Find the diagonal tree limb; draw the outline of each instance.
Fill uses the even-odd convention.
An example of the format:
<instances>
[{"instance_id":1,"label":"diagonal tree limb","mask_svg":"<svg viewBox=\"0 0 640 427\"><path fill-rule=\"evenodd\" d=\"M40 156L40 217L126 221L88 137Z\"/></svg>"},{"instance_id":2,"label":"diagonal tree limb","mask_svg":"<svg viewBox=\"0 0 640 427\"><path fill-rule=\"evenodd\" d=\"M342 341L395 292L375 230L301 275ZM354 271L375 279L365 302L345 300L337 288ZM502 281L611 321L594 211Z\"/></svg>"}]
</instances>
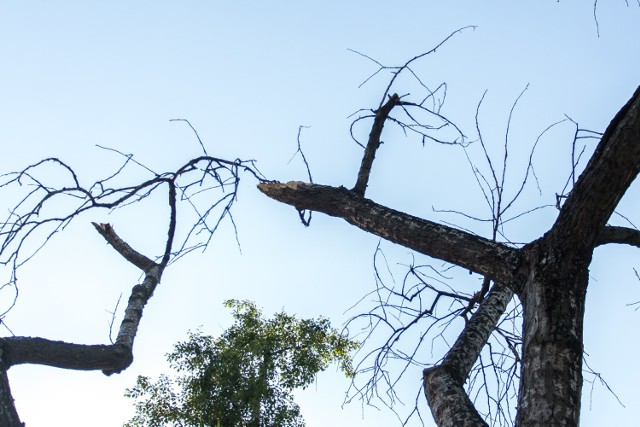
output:
<instances>
[{"instance_id":1,"label":"diagonal tree limb","mask_svg":"<svg viewBox=\"0 0 640 427\"><path fill-rule=\"evenodd\" d=\"M439 365L424 370L423 377L425 394L435 420L439 427L472 426L488 426L478 413L463 387L465 381L484 347L513 296L513 292L509 287L498 284L491 289L458 338Z\"/></svg>"},{"instance_id":2,"label":"diagonal tree limb","mask_svg":"<svg viewBox=\"0 0 640 427\"><path fill-rule=\"evenodd\" d=\"M361 196L364 196L367 187L372 165L375 158L375 154L381 143L381 136L385 122L388 118L391 111L394 107L400 103L400 98L396 93L389 97L387 102L375 111L375 117L358 174L357 181L352 191Z\"/></svg>"},{"instance_id":3,"label":"diagonal tree limb","mask_svg":"<svg viewBox=\"0 0 640 427\"><path fill-rule=\"evenodd\" d=\"M415 217L378 204L347 189L299 182L280 183L274 182L258 184L259 189L268 196L276 200L293 206L299 210L311 210L342 218L363 230L426 255L458 265L502 283L521 283L526 276L526 272L520 271L520 255L517 249L450 227Z\"/></svg>"},{"instance_id":4,"label":"diagonal tree limb","mask_svg":"<svg viewBox=\"0 0 640 427\"><path fill-rule=\"evenodd\" d=\"M92 222L92 224L101 236L121 255L128 261L140 269L145 272L158 265L150 259L131 248L128 244L117 235L111 225L107 223L102 223L100 224Z\"/></svg>"},{"instance_id":5,"label":"diagonal tree limb","mask_svg":"<svg viewBox=\"0 0 640 427\"><path fill-rule=\"evenodd\" d=\"M616 115L607 128L594 153L563 206L549 236L557 245L562 245L561 250L577 253L588 251L593 248L603 228L627 189L640 171L640 86L629 101Z\"/></svg>"}]
</instances>

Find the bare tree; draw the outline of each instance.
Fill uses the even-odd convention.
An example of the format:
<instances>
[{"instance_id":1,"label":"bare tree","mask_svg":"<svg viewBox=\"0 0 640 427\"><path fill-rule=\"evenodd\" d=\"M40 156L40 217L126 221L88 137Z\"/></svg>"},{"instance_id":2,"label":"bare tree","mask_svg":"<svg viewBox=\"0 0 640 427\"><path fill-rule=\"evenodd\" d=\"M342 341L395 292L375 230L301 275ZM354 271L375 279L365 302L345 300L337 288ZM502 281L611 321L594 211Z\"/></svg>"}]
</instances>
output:
<instances>
[{"instance_id":1,"label":"bare tree","mask_svg":"<svg viewBox=\"0 0 640 427\"><path fill-rule=\"evenodd\" d=\"M579 162L579 149L572 158L567 189L557 196L558 215L553 226L539 238L527 243L511 242L502 232L505 222L524 213L511 212L525 185L535 179L531 154L524 176L510 199L505 193L508 150L506 142L501 168L495 166L485 147L476 113L477 138L473 141L443 112L446 84L429 88L412 68L422 58L436 51L447 40L397 67L380 66L374 75L388 71L392 74L376 108L360 111L352 127L352 137L365 151L352 189L300 182L279 183L265 180L250 161L230 161L209 156L206 151L172 172L157 173L125 154L123 164L113 174L86 187L68 164L51 157L17 172L1 176L0 189L22 188L24 194L0 225L0 261L11 274L2 289L18 295L18 271L45 243L75 219L95 209L117 209L139 204L153 194L163 194L167 202L165 247L155 256L144 256L119 237L111 224L94 224L96 231L120 254L144 273L142 282L134 286L116 339L109 345L83 345L39 338L8 336L0 339L0 425L21 426L13 401L6 372L17 364L41 364L65 369L101 370L108 375L125 370L132 362L134 338L145 307L167 267L174 260L191 251L206 247L222 219L229 218L242 170L248 172L260 182L259 189L269 197L295 207L305 225L309 225L311 210L338 217L365 231L415 251L479 275L481 284L479 291L469 294L447 283L446 273L431 266L411 264L399 291L380 280L376 289L379 305L357 318L391 330L388 340L370 354L373 360L371 381L355 391L365 397L384 381L390 394L404 370L392 379L384 364L391 358L425 366L422 386L436 423L443 426L470 426L515 420L517 426L578 425L583 372L583 321L589 267L595 246L613 243L640 246L640 231L606 224L640 169L640 88L622 108L601 136L576 127L574 142L583 137L599 137L599 143L586 166ZM386 207L365 197L376 155L386 126L392 125L422 141L467 147L472 143L481 145L489 167L483 173L470 158L473 174L490 208L491 236L483 237L461 228L417 217ZM449 326L454 319L464 319L464 328L445 356L436 363L423 363L419 345L413 352L398 351L397 341L416 324L428 323L427 332L439 325ZM476 383L493 401L496 412L478 411L478 399L468 394ZM405 75L415 80L425 95L399 95L396 89ZM485 374L491 369L504 382L497 391L486 388ZM148 175L141 181L122 183L132 166ZM197 219L181 224L178 206L186 206ZM354 129L371 121L367 141L360 142ZM488 363L482 360L483 349L493 339L502 346L498 349L489 344ZM515 395L518 409L511 418L508 400ZM51 168L57 172L62 184L50 184ZM219 190L213 203L208 195Z\"/></svg>"},{"instance_id":2,"label":"bare tree","mask_svg":"<svg viewBox=\"0 0 640 427\"><path fill-rule=\"evenodd\" d=\"M297 181L285 183L263 181L258 188L267 196L292 206L302 215L306 211L314 211L340 218L365 231L412 250L480 275L482 287L476 294L467 295L453 287L434 285L434 277L427 281L423 267L411 265L399 291L379 281L376 291L379 304L373 310L355 317L369 322L370 328L385 327L390 332L384 344L364 357L370 361L371 381L355 391L367 399L379 392L376 388L381 382L387 383L385 393L393 399L394 387L406 367L394 376L384 366L392 358L404 360L405 365L420 363L419 342L412 353L398 350L397 341L413 324L424 323L427 331L456 317L470 317L447 353L438 363L429 365L423 372L423 390L436 423L440 426L487 426L488 422L532 426L576 426L579 422L583 376L583 321L589 268L594 250L599 245L618 243L640 247L640 230L607 224L640 169L640 87L615 116L603 134L585 131L576 126L570 174L565 190L557 195L557 217L552 227L537 239L524 243L511 242L501 232L509 212L527 184L535 180L532 160L534 144L523 179L516 187L515 195L509 199L504 191L508 152L507 137L501 167L497 166L487 153L476 114L478 137L474 143L481 145L488 163L488 172L483 173L470 161L476 179L491 210L492 236L486 238L454 226L416 217L382 205L364 196L385 125L397 125L407 134L416 134L422 140L466 146L472 141L442 113L444 85L432 90L420 80L413 67L416 61L437 49L439 46L397 67L387 67L369 57L383 70L392 73L379 106L355 119L355 125L367 120L372 121L368 141L363 145L364 153L353 188L335 187ZM465 381L471 386L491 368L506 375L501 388L489 391L498 415L477 410L477 402L465 390ZM427 93L423 98L394 94L400 75L412 76ZM575 142L582 138L599 138L599 142L587 164L580 164ZM481 354L492 336L503 344L502 349L489 348L489 362L481 361ZM518 403L514 414L505 402L510 394ZM426 332L414 338L421 343L427 336ZM518 302L509 304L515 294ZM442 309L444 299L451 303ZM433 270L434 276L443 274Z\"/></svg>"},{"instance_id":3,"label":"bare tree","mask_svg":"<svg viewBox=\"0 0 640 427\"><path fill-rule=\"evenodd\" d=\"M2 288L5 293L14 292L13 301L2 314L2 319L14 305L18 294L18 269L32 258L54 235L63 230L71 221L98 209L111 210L136 206L153 194L164 195L166 199L166 239L164 247L158 256L148 257L135 250L116 233L112 224L93 224L96 230L122 257L142 271L142 281L133 287L115 340L108 344L88 345L49 340L45 338L12 336L0 338L0 425L10 427L22 425L13 402L7 375L7 369L20 364L36 364L75 370L101 370L106 376L123 371L132 363L134 341L145 307L160 282L163 272L171 262L191 251L205 248L224 217L232 220L231 208L236 198L241 172L248 172L259 181L263 179L255 169L252 161L230 161L209 156L202 145L204 154L191 160L173 172L157 173L138 162L131 155L117 154L124 157L124 161L113 174L88 186L83 186L79 178L70 166L56 158L45 159L16 172L3 175L0 189L13 194L17 191L23 196L0 225L0 262L9 270L9 278ZM186 229L180 229L178 223L180 205L195 219ZM149 178L132 185L119 183L135 175L135 166ZM61 183L53 187L53 180Z\"/></svg>"}]
</instances>

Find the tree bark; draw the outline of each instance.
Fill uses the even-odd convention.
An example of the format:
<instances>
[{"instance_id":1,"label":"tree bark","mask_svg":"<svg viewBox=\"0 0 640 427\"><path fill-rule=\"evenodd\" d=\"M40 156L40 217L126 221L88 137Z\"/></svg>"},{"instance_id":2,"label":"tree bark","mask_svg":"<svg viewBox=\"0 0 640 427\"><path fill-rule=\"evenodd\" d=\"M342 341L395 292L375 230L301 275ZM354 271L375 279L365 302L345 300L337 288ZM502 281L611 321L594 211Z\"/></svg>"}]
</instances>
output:
<instances>
[{"instance_id":1,"label":"tree bark","mask_svg":"<svg viewBox=\"0 0 640 427\"><path fill-rule=\"evenodd\" d=\"M583 325L589 266L595 246L606 241L633 244L637 235L626 228L604 227L620 200L640 170L640 86L631 98L610 123L593 155L562 208L554 225L544 237L524 248L529 266L530 275L519 295L524 308L523 341L523 357L516 427L544 426L575 426L579 425L582 383Z\"/></svg>"},{"instance_id":2,"label":"tree bark","mask_svg":"<svg viewBox=\"0 0 640 427\"><path fill-rule=\"evenodd\" d=\"M613 243L622 244L626 244L631 246L640 247L640 230L625 227L615 226L606 226L596 241L596 246Z\"/></svg>"},{"instance_id":3,"label":"tree bark","mask_svg":"<svg viewBox=\"0 0 640 427\"><path fill-rule=\"evenodd\" d=\"M640 171L640 86L609 125L589 162L562 207L554 225L544 236L520 249L515 249L469 233L412 216L377 204L363 197L365 186L359 185L356 191L300 182L280 183L263 183L258 186L267 196L301 210L313 210L342 218L361 229L421 253L466 268L498 283L504 283L517 293L523 305L523 353L516 423L517 427L577 426L579 422L582 384L583 324L589 264L596 246L609 243L622 243L640 247L640 232L629 228L605 226L624 194ZM479 351L476 346L468 347L468 343L486 343L482 339L496 326L491 316L477 322L483 327L466 329L440 365L424 371L425 393L439 426L485 426L462 387ZM474 339L464 335L473 332L477 334Z\"/></svg>"},{"instance_id":4,"label":"tree bark","mask_svg":"<svg viewBox=\"0 0 640 427\"><path fill-rule=\"evenodd\" d=\"M35 337L5 337L0 340L0 345L4 352L5 366L9 367L21 364L35 364L51 366L63 369L84 370L100 370L110 373L120 372L128 367L133 359L131 350L125 346L119 345L84 345L51 340Z\"/></svg>"},{"instance_id":5,"label":"tree bark","mask_svg":"<svg viewBox=\"0 0 640 427\"><path fill-rule=\"evenodd\" d=\"M393 94L386 103L379 108L376 112L374 121L365 150L358 174L357 181L352 191L361 196L364 196L367 187L372 166L376 152L381 143L381 135L386 121L392 109L400 102L400 98L397 94Z\"/></svg>"},{"instance_id":6,"label":"tree bark","mask_svg":"<svg viewBox=\"0 0 640 427\"><path fill-rule=\"evenodd\" d=\"M607 128L595 151L564 204L554 225L550 231L556 243L561 245L563 251L592 251L600 234L624 194L640 171L640 87L638 87L631 98L616 115Z\"/></svg>"},{"instance_id":7,"label":"tree bark","mask_svg":"<svg viewBox=\"0 0 640 427\"><path fill-rule=\"evenodd\" d=\"M531 270L531 276L519 294L523 307L523 351L516 427L575 426L579 424L582 383L583 327L589 260L564 260L552 246L539 251L535 244L530 253L535 265Z\"/></svg>"},{"instance_id":8,"label":"tree bark","mask_svg":"<svg viewBox=\"0 0 640 427\"><path fill-rule=\"evenodd\" d=\"M487 423L480 416L464 389L464 383L484 347L513 296L513 291L505 285L494 285L468 323L440 364L434 367L425 369L423 375L425 395L436 423L441 427L486 427Z\"/></svg>"},{"instance_id":9,"label":"tree bark","mask_svg":"<svg viewBox=\"0 0 640 427\"><path fill-rule=\"evenodd\" d=\"M143 312L144 307L151 297L163 273L166 263L157 264L133 249L117 235L109 224L94 224L96 229L124 258L145 272L145 277L142 283L133 287L115 343L111 345L84 345L50 340L37 337L8 337L0 338L0 426L15 427L22 426L16 411L11 394L6 371L12 366L20 364L40 364L64 369L87 370L101 370L106 375L118 373L129 367L133 360L133 344ZM168 244L167 251L171 250Z\"/></svg>"},{"instance_id":10,"label":"tree bark","mask_svg":"<svg viewBox=\"0 0 640 427\"><path fill-rule=\"evenodd\" d=\"M343 187L338 188L295 181L290 183L265 182L258 185L259 190L273 199L293 206L299 210L307 209L342 218L363 230L426 255L458 265L483 275L497 282L511 284L522 283L526 278L526 272L520 269L522 264L518 250L485 238L451 227L415 217L378 204Z\"/></svg>"},{"instance_id":11,"label":"tree bark","mask_svg":"<svg viewBox=\"0 0 640 427\"><path fill-rule=\"evenodd\" d=\"M1 347L0 350L0 422L0 426L7 427L24 427L24 423L22 423L18 415L10 389L8 377L5 365L5 355Z\"/></svg>"}]
</instances>

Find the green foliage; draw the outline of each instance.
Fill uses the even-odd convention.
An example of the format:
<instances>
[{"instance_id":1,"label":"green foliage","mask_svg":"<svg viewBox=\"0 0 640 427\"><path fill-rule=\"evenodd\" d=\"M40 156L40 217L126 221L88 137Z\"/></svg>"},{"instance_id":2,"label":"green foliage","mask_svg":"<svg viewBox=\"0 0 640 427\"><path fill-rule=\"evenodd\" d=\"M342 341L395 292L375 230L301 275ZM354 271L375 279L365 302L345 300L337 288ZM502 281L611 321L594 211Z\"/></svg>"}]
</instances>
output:
<instances>
[{"instance_id":1,"label":"green foliage","mask_svg":"<svg viewBox=\"0 0 640 427\"><path fill-rule=\"evenodd\" d=\"M187 341L178 343L167 357L171 365L179 374L174 380L162 374L155 383L140 375L133 389L128 389L125 395L135 400L136 416L124 426L129 427L147 426L154 427L166 426L283 427L304 427L304 421L292 397L293 388L305 388L313 382L317 373L326 369L334 361L347 376L353 376L350 354L358 345L333 329L327 319L298 319L283 312L275 314L272 319L265 319L254 303L247 301L227 300L224 305L232 310L235 323L218 338L191 332Z\"/></svg>"}]
</instances>

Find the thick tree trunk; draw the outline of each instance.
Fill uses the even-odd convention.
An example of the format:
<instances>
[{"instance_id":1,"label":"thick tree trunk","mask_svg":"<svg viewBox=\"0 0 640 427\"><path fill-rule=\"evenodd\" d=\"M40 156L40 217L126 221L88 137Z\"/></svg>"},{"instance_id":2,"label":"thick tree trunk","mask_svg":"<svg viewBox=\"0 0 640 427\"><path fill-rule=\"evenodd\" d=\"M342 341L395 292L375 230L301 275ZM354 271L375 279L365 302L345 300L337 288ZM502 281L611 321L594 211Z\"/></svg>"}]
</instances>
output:
<instances>
[{"instance_id":1,"label":"thick tree trunk","mask_svg":"<svg viewBox=\"0 0 640 427\"><path fill-rule=\"evenodd\" d=\"M519 293L524 309L524 325L523 360L516 425L520 427L541 426L575 426L579 424L582 381L583 327L586 291L588 283L588 270L594 246L607 241L633 244L637 235L621 228L605 226L619 201L640 171L640 86L610 123L593 155L562 208L554 226L543 238L525 248L529 277Z\"/></svg>"},{"instance_id":2,"label":"thick tree trunk","mask_svg":"<svg viewBox=\"0 0 640 427\"><path fill-rule=\"evenodd\" d=\"M579 422L582 384L583 330L586 291L588 282L588 267L590 259L567 260L560 257L554 249L538 252L534 247L530 254L539 254L535 267L531 269L531 275L520 294L524 310L522 373L520 381L518 409L515 426L522 427L577 426Z\"/></svg>"}]
</instances>

